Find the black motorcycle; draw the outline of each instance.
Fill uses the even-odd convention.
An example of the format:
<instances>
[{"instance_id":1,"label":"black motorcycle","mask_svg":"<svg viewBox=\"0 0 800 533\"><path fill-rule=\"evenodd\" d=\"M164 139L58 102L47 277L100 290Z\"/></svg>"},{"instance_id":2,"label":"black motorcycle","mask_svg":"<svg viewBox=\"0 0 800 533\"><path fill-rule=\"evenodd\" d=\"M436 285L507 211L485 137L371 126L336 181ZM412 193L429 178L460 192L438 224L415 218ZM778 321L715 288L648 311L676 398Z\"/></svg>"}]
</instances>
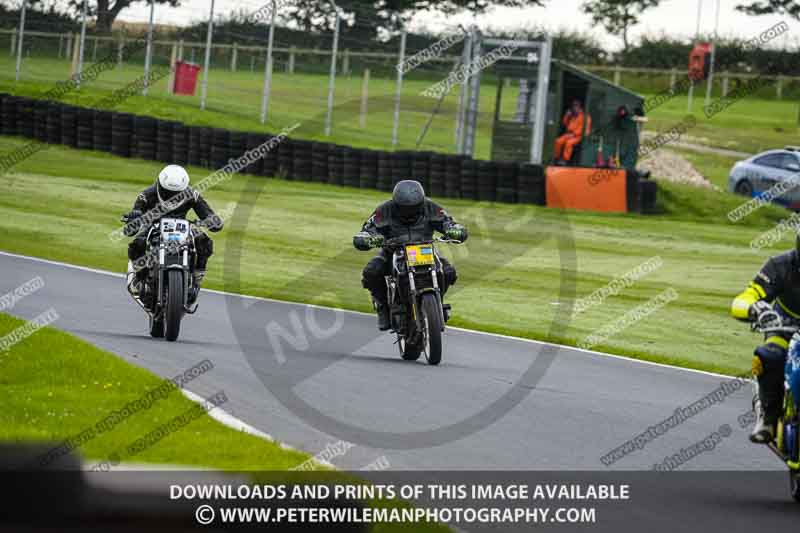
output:
<instances>
[{"instance_id":1,"label":"black motorcycle","mask_svg":"<svg viewBox=\"0 0 800 533\"><path fill-rule=\"evenodd\" d=\"M132 280L128 280L127 288L132 297L149 316L150 335L155 338L164 338L168 341L175 341L179 336L181 321L185 313L194 314L197 308L196 297L193 305L188 305L189 295L197 289L193 275L196 261L195 234L201 230L197 222L178 218L162 218L152 224L148 231L146 253L134 265L134 271L145 269L147 273L138 295L132 290ZM130 215L123 215L122 222L130 222Z\"/></svg>"},{"instance_id":2,"label":"black motorcycle","mask_svg":"<svg viewBox=\"0 0 800 533\"><path fill-rule=\"evenodd\" d=\"M460 241L450 240L441 238L434 241L413 242L394 240L389 240L383 246L392 253L392 273L386 277L391 329L397 336L397 343L403 360L417 361L423 353L429 365L439 365L442 355L442 334L450 316L451 306L443 303L440 282L443 277L442 265L433 242L442 242L460 244Z\"/></svg>"}]
</instances>

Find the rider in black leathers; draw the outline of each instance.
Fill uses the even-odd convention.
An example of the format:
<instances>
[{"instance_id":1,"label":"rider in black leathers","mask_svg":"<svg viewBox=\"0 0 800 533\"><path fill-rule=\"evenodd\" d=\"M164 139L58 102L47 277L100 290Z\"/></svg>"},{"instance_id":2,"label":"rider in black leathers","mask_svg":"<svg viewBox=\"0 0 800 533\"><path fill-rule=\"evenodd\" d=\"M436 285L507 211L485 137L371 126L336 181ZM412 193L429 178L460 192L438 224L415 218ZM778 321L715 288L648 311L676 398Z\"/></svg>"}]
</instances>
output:
<instances>
[{"instance_id":1,"label":"rider in black leathers","mask_svg":"<svg viewBox=\"0 0 800 533\"><path fill-rule=\"evenodd\" d=\"M425 197L424 189L417 181L405 180L398 183L394 188L392 200L380 204L363 226L361 232L355 235L353 241L355 247L360 250L368 250L374 247L381 247L378 253L365 267L362 274L362 285L370 291L378 317L378 325L380 330L387 330L390 326L385 277L391 273L391 253L382 246L389 239L411 242L432 240L435 230L454 240L462 242L467 241L468 233L465 227L457 223L453 219L444 209ZM454 285L458 277L455 268L445 258L441 258L443 274L439 279L443 296L449 286Z\"/></svg>"},{"instance_id":2,"label":"rider in black leathers","mask_svg":"<svg viewBox=\"0 0 800 533\"><path fill-rule=\"evenodd\" d=\"M135 224L129 224L125 233L136 236L128 245L128 256L133 266L144 262L143 257L146 251L149 224L141 224L137 228L135 221L147 218L147 213L156 208L163 210L155 219L159 219L163 217L186 218L188 211L194 210L200 220L200 224L215 233L223 228L223 221L212 209L200 193L188 186L188 174L182 191L169 190L162 185L162 176L169 171L185 175L185 170L172 164L163 170L155 184L144 189L137 197L132 210L126 217ZM190 302L196 299L201 283L205 276L208 259L213 253L213 242L203 231L196 231L194 238L196 253L196 261L194 274L195 290L190 296ZM135 276L131 286L135 294L139 291L141 281L147 277L147 268L135 268ZM177 205L173 206L169 203L178 201Z\"/></svg>"},{"instance_id":3,"label":"rider in black leathers","mask_svg":"<svg viewBox=\"0 0 800 533\"><path fill-rule=\"evenodd\" d=\"M747 288L734 299L731 310L732 317L749 321L768 327L772 324L797 325L800 320L800 234L794 249L770 258L756 275ZM781 412L784 399L784 372L791 333L772 333L766 335L765 342L754 350L753 373L758 385L758 393L753 402L758 419L749 439L756 443L769 443L775 438L776 424Z\"/></svg>"}]
</instances>

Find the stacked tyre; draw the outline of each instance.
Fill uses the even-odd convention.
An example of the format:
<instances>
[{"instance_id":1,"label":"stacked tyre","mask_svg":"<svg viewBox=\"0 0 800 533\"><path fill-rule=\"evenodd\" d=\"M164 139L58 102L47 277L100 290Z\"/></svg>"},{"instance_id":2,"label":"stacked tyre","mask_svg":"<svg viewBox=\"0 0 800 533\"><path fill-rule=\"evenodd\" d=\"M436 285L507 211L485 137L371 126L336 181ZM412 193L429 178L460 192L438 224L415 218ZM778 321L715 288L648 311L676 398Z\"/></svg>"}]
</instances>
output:
<instances>
[{"instance_id":1,"label":"stacked tyre","mask_svg":"<svg viewBox=\"0 0 800 533\"><path fill-rule=\"evenodd\" d=\"M217 170L223 168L228 162L230 146L230 131L228 130L217 128L212 129L211 137L210 158L211 168Z\"/></svg>"},{"instance_id":2,"label":"stacked tyre","mask_svg":"<svg viewBox=\"0 0 800 533\"><path fill-rule=\"evenodd\" d=\"M291 139L286 138L279 142L276 147L277 151L277 164L276 175L285 179L293 179L294 174L293 171L293 143Z\"/></svg>"},{"instance_id":3,"label":"stacked tyre","mask_svg":"<svg viewBox=\"0 0 800 533\"><path fill-rule=\"evenodd\" d=\"M474 200L478 198L477 175L477 161L470 159L465 159L461 165L461 177L460 190L462 198Z\"/></svg>"},{"instance_id":4,"label":"stacked tyre","mask_svg":"<svg viewBox=\"0 0 800 533\"><path fill-rule=\"evenodd\" d=\"M77 120L78 108L74 106L64 105L61 109L60 115L61 127L61 144L72 147L77 147Z\"/></svg>"},{"instance_id":5,"label":"stacked tyre","mask_svg":"<svg viewBox=\"0 0 800 533\"><path fill-rule=\"evenodd\" d=\"M93 110L93 127L92 125L93 148L100 151L111 152L112 144L111 134L112 128L112 112L104 110Z\"/></svg>"},{"instance_id":6,"label":"stacked tyre","mask_svg":"<svg viewBox=\"0 0 800 533\"><path fill-rule=\"evenodd\" d=\"M413 156L412 161L411 178L421 183L425 191L432 195L441 196L443 192L443 182L441 189L435 193L431 192L430 169L430 159L432 154L429 152L416 152Z\"/></svg>"},{"instance_id":7,"label":"stacked tyre","mask_svg":"<svg viewBox=\"0 0 800 533\"><path fill-rule=\"evenodd\" d=\"M521 164L518 171L517 190L517 202L522 203L540 205L545 205L545 180L544 167L540 165L526 164Z\"/></svg>"},{"instance_id":8,"label":"stacked tyre","mask_svg":"<svg viewBox=\"0 0 800 533\"><path fill-rule=\"evenodd\" d=\"M177 122L162 120L158 120L156 128L156 160L165 163L174 163L173 142L174 129Z\"/></svg>"},{"instance_id":9,"label":"stacked tyre","mask_svg":"<svg viewBox=\"0 0 800 533\"><path fill-rule=\"evenodd\" d=\"M478 161L477 166L477 199L481 201L495 201L496 197L497 179L497 169L494 163L489 161Z\"/></svg>"},{"instance_id":10,"label":"stacked tyre","mask_svg":"<svg viewBox=\"0 0 800 533\"><path fill-rule=\"evenodd\" d=\"M270 177L273 177L277 175L278 168L277 149L275 137L270 135L265 135L264 142L268 143L266 153L262 158L263 161L262 166L262 175Z\"/></svg>"},{"instance_id":11,"label":"stacked tyre","mask_svg":"<svg viewBox=\"0 0 800 533\"><path fill-rule=\"evenodd\" d=\"M446 186L446 155L438 153L433 153L430 158L429 167L429 189L427 189L428 194L432 196L445 196Z\"/></svg>"},{"instance_id":12,"label":"stacked tyre","mask_svg":"<svg viewBox=\"0 0 800 533\"><path fill-rule=\"evenodd\" d=\"M0 102L0 132L7 135L18 135L17 122L17 98L10 95L5 95Z\"/></svg>"},{"instance_id":13,"label":"stacked tyre","mask_svg":"<svg viewBox=\"0 0 800 533\"><path fill-rule=\"evenodd\" d=\"M312 181L312 164L313 142L302 140L293 140L293 166L292 179L303 181Z\"/></svg>"},{"instance_id":14,"label":"stacked tyre","mask_svg":"<svg viewBox=\"0 0 800 533\"><path fill-rule=\"evenodd\" d=\"M393 152L392 163L392 186L396 185L399 181L410 179L412 171L412 160L413 152L403 151Z\"/></svg>"},{"instance_id":15,"label":"stacked tyre","mask_svg":"<svg viewBox=\"0 0 800 533\"><path fill-rule=\"evenodd\" d=\"M311 177L312 181L320 183L327 183L329 173L328 166L328 161L330 145L326 143L318 142L314 142L312 146L312 158Z\"/></svg>"},{"instance_id":16,"label":"stacked tyre","mask_svg":"<svg viewBox=\"0 0 800 533\"><path fill-rule=\"evenodd\" d=\"M188 135L189 139L188 160L190 165L208 168L211 166L209 160L211 140L211 132L210 128L193 126L190 126Z\"/></svg>"},{"instance_id":17,"label":"stacked tyre","mask_svg":"<svg viewBox=\"0 0 800 533\"><path fill-rule=\"evenodd\" d=\"M376 189L383 191L391 191L393 187L393 154L389 152L380 151L377 156L377 166Z\"/></svg>"},{"instance_id":18,"label":"stacked tyre","mask_svg":"<svg viewBox=\"0 0 800 533\"><path fill-rule=\"evenodd\" d=\"M496 164L497 174L497 184L496 197L497 201L507 203L515 203L517 199L517 178L518 164L510 162L499 162Z\"/></svg>"},{"instance_id":19,"label":"stacked tyre","mask_svg":"<svg viewBox=\"0 0 800 533\"><path fill-rule=\"evenodd\" d=\"M262 154L263 150L259 152L259 147L266 141L266 137L264 134L256 133L248 133L246 136L246 148L248 152L252 152L255 160L247 166L243 171L249 174L258 175L263 175L263 166L264 162Z\"/></svg>"},{"instance_id":20,"label":"stacked tyre","mask_svg":"<svg viewBox=\"0 0 800 533\"><path fill-rule=\"evenodd\" d=\"M343 152L343 163L342 167L343 177L343 185L351 187L360 187L360 175L361 151L351 147L344 147Z\"/></svg>"},{"instance_id":21,"label":"stacked tyre","mask_svg":"<svg viewBox=\"0 0 800 533\"><path fill-rule=\"evenodd\" d=\"M344 185L344 156L343 147L339 145L331 145L328 156L328 168L329 174L328 179L328 183L338 185Z\"/></svg>"},{"instance_id":22,"label":"stacked tyre","mask_svg":"<svg viewBox=\"0 0 800 533\"><path fill-rule=\"evenodd\" d=\"M77 125L76 129L77 135L77 148L82 149L93 149L94 145L94 137L93 130L94 114L93 109L82 108L78 108L77 115Z\"/></svg>"},{"instance_id":23,"label":"stacked tyre","mask_svg":"<svg viewBox=\"0 0 800 533\"><path fill-rule=\"evenodd\" d=\"M175 122L173 126L172 139L172 160L175 164L184 165L188 165L189 135L189 130L187 126L179 122Z\"/></svg>"},{"instance_id":24,"label":"stacked tyre","mask_svg":"<svg viewBox=\"0 0 800 533\"><path fill-rule=\"evenodd\" d=\"M126 157L131 157L134 116L127 113L116 112L112 114L111 127L111 152L117 156Z\"/></svg>"},{"instance_id":25,"label":"stacked tyre","mask_svg":"<svg viewBox=\"0 0 800 533\"><path fill-rule=\"evenodd\" d=\"M18 97L16 101L17 130L19 135L30 138L34 138L34 111L31 99L23 97Z\"/></svg>"},{"instance_id":26,"label":"stacked tyre","mask_svg":"<svg viewBox=\"0 0 800 533\"><path fill-rule=\"evenodd\" d=\"M446 157L445 164L445 190L444 195L449 198L460 198L461 194L461 174L462 164L465 159L463 156L457 155L451 155Z\"/></svg>"},{"instance_id":27,"label":"stacked tyre","mask_svg":"<svg viewBox=\"0 0 800 533\"><path fill-rule=\"evenodd\" d=\"M371 150L363 150L361 154L361 162L359 170L359 188L374 189L378 188L378 152Z\"/></svg>"},{"instance_id":28,"label":"stacked tyre","mask_svg":"<svg viewBox=\"0 0 800 533\"><path fill-rule=\"evenodd\" d=\"M47 116L51 102L44 100L35 100L33 104L34 114L34 138L39 141L43 142L47 142Z\"/></svg>"},{"instance_id":29,"label":"stacked tyre","mask_svg":"<svg viewBox=\"0 0 800 533\"><path fill-rule=\"evenodd\" d=\"M155 142L157 131L157 120L150 117L140 116L135 116L134 121L134 135L135 143L132 152L133 157L149 160L155 160L156 154L156 149Z\"/></svg>"},{"instance_id":30,"label":"stacked tyre","mask_svg":"<svg viewBox=\"0 0 800 533\"><path fill-rule=\"evenodd\" d=\"M55 102L52 102L49 107L46 119L47 142L50 144L61 144L61 111L63 104Z\"/></svg>"},{"instance_id":31,"label":"stacked tyre","mask_svg":"<svg viewBox=\"0 0 800 533\"><path fill-rule=\"evenodd\" d=\"M228 154L229 159L233 159L236 160L243 157L247 151L247 132L235 131L231 131L230 142ZM244 168L239 171L244 172Z\"/></svg>"}]
</instances>

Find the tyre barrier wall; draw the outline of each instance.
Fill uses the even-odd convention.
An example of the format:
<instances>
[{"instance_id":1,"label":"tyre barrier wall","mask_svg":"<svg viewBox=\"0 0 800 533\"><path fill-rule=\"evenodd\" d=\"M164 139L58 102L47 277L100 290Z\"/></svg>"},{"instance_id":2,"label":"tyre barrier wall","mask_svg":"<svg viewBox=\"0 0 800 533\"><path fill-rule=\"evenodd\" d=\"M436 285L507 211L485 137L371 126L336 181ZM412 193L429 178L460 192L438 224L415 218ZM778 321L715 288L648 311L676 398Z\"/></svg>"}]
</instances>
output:
<instances>
[{"instance_id":1,"label":"tyre barrier wall","mask_svg":"<svg viewBox=\"0 0 800 533\"><path fill-rule=\"evenodd\" d=\"M425 151L401 151L391 152L350 147L336 144L287 138L263 157L243 171L250 174L294 180L390 191L397 182L412 177L420 182L431 196L438 197L542 205L548 205L546 196L547 168L533 164L476 160L463 156ZM273 138L270 134L238 131L187 125L180 122L107 110L94 109L0 93L0 134L22 136L53 144L109 152L117 156L217 169ZM627 211L632 212L653 212L658 188L656 182L640 178L634 170L626 173Z\"/></svg>"}]
</instances>

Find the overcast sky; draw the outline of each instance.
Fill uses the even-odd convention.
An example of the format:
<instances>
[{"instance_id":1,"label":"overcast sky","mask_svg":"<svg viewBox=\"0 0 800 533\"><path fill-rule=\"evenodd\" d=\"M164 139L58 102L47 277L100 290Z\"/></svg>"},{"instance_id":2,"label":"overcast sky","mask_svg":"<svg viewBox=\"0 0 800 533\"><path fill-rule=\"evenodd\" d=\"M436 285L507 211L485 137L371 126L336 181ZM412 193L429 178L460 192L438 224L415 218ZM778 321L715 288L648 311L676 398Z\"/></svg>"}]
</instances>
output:
<instances>
[{"instance_id":1,"label":"overcast sky","mask_svg":"<svg viewBox=\"0 0 800 533\"><path fill-rule=\"evenodd\" d=\"M580 8L582 0L549 0L547 8L536 7L519 9L499 8L475 19L470 15L459 17L435 17L428 15L419 18L417 22L434 29L448 29L459 23L471 23L475 21L481 28L518 28L520 24L543 27L553 30L564 28L592 34L606 46L613 49L621 46L620 40L593 26L590 17L581 13ZM664 0L660 6L647 12L639 25L630 32L634 42L640 34L663 34L687 38L695 34L698 0ZM800 23L791 19L774 16L751 17L734 11L737 0L720 0L719 33L724 36L750 37L784 19L792 30L779 38L775 45L798 45L800 33ZM183 0L180 8L171 8L156 4L156 22L181 25L198 20L207 20L211 0ZM268 0L216 0L215 9L216 13L226 13L236 9L255 11ZM702 0L701 32L713 33L715 22L716 0ZM120 18L128 21L147 22L149 8L143 3L124 10Z\"/></svg>"}]
</instances>

